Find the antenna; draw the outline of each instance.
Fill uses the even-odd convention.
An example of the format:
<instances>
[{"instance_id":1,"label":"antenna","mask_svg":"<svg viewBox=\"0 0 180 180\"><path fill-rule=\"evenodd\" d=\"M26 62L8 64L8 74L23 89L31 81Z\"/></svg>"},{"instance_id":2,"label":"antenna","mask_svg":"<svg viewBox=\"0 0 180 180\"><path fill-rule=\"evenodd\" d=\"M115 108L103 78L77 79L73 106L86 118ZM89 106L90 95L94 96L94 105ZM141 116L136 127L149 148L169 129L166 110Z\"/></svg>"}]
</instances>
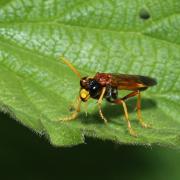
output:
<instances>
[{"instance_id":1,"label":"antenna","mask_svg":"<svg viewBox=\"0 0 180 180\"><path fill-rule=\"evenodd\" d=\"M80 79L81 77L81 75L80 74L74 66L63 56L60 57L60 59L73 71Z\"/></svg>"}]
</instances>

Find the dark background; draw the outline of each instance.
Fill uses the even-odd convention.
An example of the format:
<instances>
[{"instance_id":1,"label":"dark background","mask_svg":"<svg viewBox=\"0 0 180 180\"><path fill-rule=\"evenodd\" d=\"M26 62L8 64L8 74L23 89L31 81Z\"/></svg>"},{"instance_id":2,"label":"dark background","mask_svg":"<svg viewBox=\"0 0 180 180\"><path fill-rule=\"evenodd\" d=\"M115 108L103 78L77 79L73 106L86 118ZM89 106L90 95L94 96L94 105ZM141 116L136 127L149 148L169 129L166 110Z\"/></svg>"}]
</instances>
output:
<instances>
[{"instance_id":1,"label":"dark background","mask_svg":"<svg viewBox=\"0 0 180 180\"><path fill-rule=\"evenodd\" d=\"M180 179L180 150L171 149L166 147L160 147L154 144L152 147L138 146L118 145L111 142L92 139L86 139L86 144L81 145L70 148L56 148L51 146L46 138L41 137L25 127L21 125L14 120L9 118L9 116L1 113L0 118L0 175L1 179L17 179L19 180L24 179L28 180L33 179L43 180L52 179L70 179L74 178L87 180L94 179L100 179L100 176L103 180L110 179L114 180L119 179L157 180L171 180L176 180Z\"/></svg>"}]
</instances>

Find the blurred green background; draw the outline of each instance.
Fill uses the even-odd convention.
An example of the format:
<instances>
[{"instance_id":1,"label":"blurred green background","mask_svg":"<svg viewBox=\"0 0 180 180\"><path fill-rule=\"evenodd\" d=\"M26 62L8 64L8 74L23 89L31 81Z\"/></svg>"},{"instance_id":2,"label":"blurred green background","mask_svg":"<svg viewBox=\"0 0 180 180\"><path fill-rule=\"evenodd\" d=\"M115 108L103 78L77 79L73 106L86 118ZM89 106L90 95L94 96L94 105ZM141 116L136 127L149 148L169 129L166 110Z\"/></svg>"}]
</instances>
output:
<instances>
[{"instance_id":1,"label":"blurred green background","mask_svg":"<svg viewBox=\"0 0 180 180\"><path fill-rule=\"evenodd\" d=\"M40 180L53 179L70 179L74 178L83 179L100 179L100 177L104 179L110 179L115 180L120 179L157 180L164 180L169 179L173 180L180 179L180 154L179 150L172 149L165 147L160 147L156 145L150 147L136 146L118 145L111 142L91 139L86 139L86 144L81 145L70 148L56 148L51 146L45 137L41 137L30 130L24 127L14 120L12 120L8 115L0 113L0 119L1 147L0 149L1 179L36 179Z\"/></svg>"}]
</instances>

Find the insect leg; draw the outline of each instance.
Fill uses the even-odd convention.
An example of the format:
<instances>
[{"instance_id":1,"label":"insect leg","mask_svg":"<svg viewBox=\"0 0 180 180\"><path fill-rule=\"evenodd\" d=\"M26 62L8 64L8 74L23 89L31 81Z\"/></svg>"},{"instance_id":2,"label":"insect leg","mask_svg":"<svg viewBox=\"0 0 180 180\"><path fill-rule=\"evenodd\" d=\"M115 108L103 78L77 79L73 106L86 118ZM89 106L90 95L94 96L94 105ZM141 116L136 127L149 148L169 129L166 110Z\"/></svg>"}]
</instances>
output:
<instances>
[{"instance_id":1,"label":"insect leg","mask_svg":"<svg viewBox=\"0 0 180 180\"><path fill-rule=\"evenodd\" d=\"M70 121L76 119L76 117L77 117L79 112L80 112L81 98L78 96L76 103L76 106L74 112L72 112L72 114L70 116L62 118L63 119L58 119L61 121Z\"/></svg>"},{"instance_id":2,"label":"insect leg","mask_svg":"<svg viewBox=\"0 0 180 180\"><path fill-rule=\"evenodd\" d=\"M87 101L84 105L86 117L87 117L88 113L87 111L88 107Z\"/></svg>"},{"instance_id":3,"label":"insect leg","mask_svg":"<svg viewBox=\"0 0 180 180\"><path fill-rule=\"evenodd\" d=\"M101 107L102 100L106 90L106 87L103 87L100 97L98 100L98 103L99 113L101 117L104 121L104 123L107 123L107 120L104 116L102 112Z\"/></svg>"},{"instance_id":4,"label":"insect leg","mask_svg":"<svg viewBox=\"0 0 180 180\"><path fill-rule=\"evenodd\" d=\"M114 102L114 103L119 105L120 104L124 105L123 106L125 117L125 118L127 122L128 128L130 135L137 137L137 136L136 132L132 129L131 124L129 120L129 118L126 104L124 101L125 100L120 99L116 99Z\"/></svg>"},{"instance_id":5,"label":"insect leg","mask_svg":"<svg viewBox=\"0 0 180 180\"><path fill-rule=\"evenodd\" d=\"M144 123L143 118L142 120L141 107L141 98L140 91L139 90L135 91L127 95L120 99L125 100L131 97L136 96L137 96L137 107L136 105L137 109L137 112L138 120L142 127L145 128L150 127L148 124Z\"/></svg>"},{"instance_id":6,"label":"insect leg","mask_svg":"<svg viewBox=\"0 0 180 180\"><path fill-rule=\"evenodd\" d=\"M138 97L137 102L137 111L138 119L140 123L143 128L147 128L151 126L145 123L144 122L142 118L141 109L141 95L139 90L138 89L137 99Z\"/></svg>"},{"instance_id":7,"label":"insect leg","mask_svg":"<svg viewBox=\"0 0 180 180\"><path fill-rule=\"evenodd\" d=\"M134 91L130 93L122 98L120 99L124 100L128 99L128 98L136 96L138 93L138 91Z\"/></svg>"}]
</instances>

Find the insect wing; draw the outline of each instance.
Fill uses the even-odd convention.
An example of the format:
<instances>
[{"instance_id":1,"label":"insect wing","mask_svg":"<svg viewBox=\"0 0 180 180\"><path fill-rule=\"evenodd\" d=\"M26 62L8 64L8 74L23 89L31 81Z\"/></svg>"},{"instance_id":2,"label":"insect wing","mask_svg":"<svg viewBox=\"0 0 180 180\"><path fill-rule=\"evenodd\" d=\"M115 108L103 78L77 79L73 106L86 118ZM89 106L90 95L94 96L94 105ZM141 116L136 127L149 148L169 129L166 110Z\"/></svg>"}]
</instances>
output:
<instances>
[{"instance_id":1,"label":"insect wing","mask_svg":"<svg viewBox=\"0 0 180 180\"><path fill-rule=\"evenodd\" d=\"M110 74L112 75L111 78L111 86L116 87L120 90L122 89L127 90L135 90L147 88L147 87L152 86L156 84L156 80L152 78L145 76L136 75L120 74Z\"/></svg>"}]
</instances>

